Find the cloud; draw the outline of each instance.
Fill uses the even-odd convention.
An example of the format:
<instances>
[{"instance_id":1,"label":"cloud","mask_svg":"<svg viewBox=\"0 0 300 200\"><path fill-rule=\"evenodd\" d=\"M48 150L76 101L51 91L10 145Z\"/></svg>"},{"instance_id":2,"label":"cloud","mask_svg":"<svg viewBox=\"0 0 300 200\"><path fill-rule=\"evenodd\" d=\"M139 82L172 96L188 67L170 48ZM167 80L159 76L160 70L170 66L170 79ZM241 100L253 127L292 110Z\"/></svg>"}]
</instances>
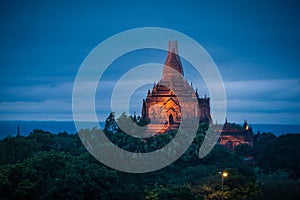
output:
<instances>
[{"instance_id":1,"label":"cloud","mask_svg":"<svg viewBox=\"0 0 300 200\"><path fill-rule=\"evenodd\" d=\"M71 101L61 100L49 100L47 101L26 101L4 102L0 102L0 120L72 120L72 110Z\"/></svg>"},{"instance_id":2,"label":"cloud","mask_svg":"<svg viewBox=\"0 0 300 200\"><path fill-rule=\"evenodd\" d=\"M59 100L49 100L45 101L39 101L41 102L35 101L25 101L5 102L0 102L0 113L51 113L70 113L71 101Z\"/></svg>"},{"instance_id":3,"label":"cloud","mask_svg":"<svg viewBox=\"0 0 300 200\"><path fill-rule=\"evenodd\" d=\"M46 101L44 100L66 99L70 100L72 95L73 82L66 82L66 83L54 84L46 84L23 86L16 86L1 88L0 91L1 100L4 101Z\"/></svg>"},{"instance_id":4,"label":"cloud","mask_svg":"<svg viewBox=\"0 0 300 200\"><path fill-rule=\"evenodd\" d=\"M272 79L270 80L257 80L235 81L225 82L225 86L228 100L248 100L250 99L260 101L275 101L281 100L299 102L300 100L300 88L299 79Z\"/></svg>"},{"instance_id":5,"label":"cloud","mask_svg":"<svg viewBox=\"0 0 300 200\"><path fill-rule=\"evenodd\" d=\"M257 80L235 81L225 82L226 91L227 93L227 114L228 118L234 121L240 121L243 119L248 119L252 121L252 123L291 123L300 124L300 88L299 79L272 79L270 80Z\"/></svg>"},{"instance_id":6,"label":"cloud","mask_svg":"<svg viewBox=\"0 0 300 200\"><path fill-rule=\"evenodd\" d=\"M250 80L228 81L224 82L227 95L227 115L229 119L240 121L244 118L251 119L253 123L266 122L279 122L281 118L283 123L290 121L294 123L300 123L299 119L300 107L300 79L260 79L258 80ZM72 120L72 98L73 82L66 82L58 84L42 84L34 86L25 86L1 88L0 117L1 120L13 119L44 120L54 119L59 120ZM111 111L111 94L116 81L114 80L102 80L97 89L95 103L97 114L100 121L104 121ZM131 98L129 107L131 112L136 111L139 115L142 105L142 99L146 97L147 89L151 89L153 85L147 85L136 90ZM122 85L129 86L139 81L143 76L138 76L133 80L127 80ZM88 82L80 86L82 90L88 89L93 82ZM128 92L124 89L123 93ZM127 100L124 99L126 104Z\"/></svg>"},{"instance_id":7,"label":"cloud","mask_svg":"<svg viewBox=\"0 0 300 200\"><path fill-rule=\"evenodd\" d=\"M227 101L227 108L228 112L247 113L272 113L277 114L284 113L300 113L300 106L299 102L289 101L265 101L245 100L231 100Z\"/></svg>"}]
</instances>

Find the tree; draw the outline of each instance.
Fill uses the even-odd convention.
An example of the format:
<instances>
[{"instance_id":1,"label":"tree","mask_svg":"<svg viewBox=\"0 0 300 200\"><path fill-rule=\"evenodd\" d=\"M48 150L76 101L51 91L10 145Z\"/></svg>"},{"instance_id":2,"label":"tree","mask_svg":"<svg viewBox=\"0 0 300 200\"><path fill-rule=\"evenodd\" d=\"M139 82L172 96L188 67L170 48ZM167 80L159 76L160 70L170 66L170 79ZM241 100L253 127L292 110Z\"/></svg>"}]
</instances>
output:
<instances>
[{"instance_id":1,"label":"tree","mask_svg":"<svg viewBox=\"0 0 300 200\"><path fill-rule=\"evenodd\" d=\"M290 134L286 135L283 135L268 142L264 147L259 155L257 156L256 161L257 165L261 168L264 173L270 173L274 172L278 170L285 170L290 173L290 178L298 179L300 176L300 138L298 134Z\"/></svg>"},{"instance_id":2,"label":"tree","mask_svg":"<svg viewBox=\"0 0 300 200\"><path fill-rule=\"evenodd\" d=\"M19 162L34 155L34 153L38 151L39 149L39 144L37 141L20 137L7 137L0 141L0 165L7 164L9 163L12 164Z\"/></svg>"},{"instance_id":3,"label":"tree","mask_svg":"<svg viewBox=\"0 0 300 200\"><path fill-rule=\"evenodd\" d=\"M171 200L191 200L195 199L195 197L192 192L189 186L175 186L171 185L167 186L164 186L160 185L162 186L157 186L153 189L149 191L147 191L146 198L144 199L149 200Z\"/></svg>"},{"instance_id":4,"label":"tree","mask_svg":"<svg viewBox=\"0 0 300 200\"><path fill-rule=\"evenodd\" d=\"M246 156L252 155L251 148L248 144L240 144L238 145L234 148L235 152L235 154L241 157L242 158L244 158Z\"/></svg>"},{"instance_id":5,"label":"tree","mask_svg":"<svg viewBox=\"0 0 300 200\"><path fill-rule=\"evenodd\" d=\"M105 123L104 131L108 133L114 133L118 130L118 126L116 121L115 120L115 113L114 112L110 113L110 114L106 120Z\"/></svg>"}]
</instances>

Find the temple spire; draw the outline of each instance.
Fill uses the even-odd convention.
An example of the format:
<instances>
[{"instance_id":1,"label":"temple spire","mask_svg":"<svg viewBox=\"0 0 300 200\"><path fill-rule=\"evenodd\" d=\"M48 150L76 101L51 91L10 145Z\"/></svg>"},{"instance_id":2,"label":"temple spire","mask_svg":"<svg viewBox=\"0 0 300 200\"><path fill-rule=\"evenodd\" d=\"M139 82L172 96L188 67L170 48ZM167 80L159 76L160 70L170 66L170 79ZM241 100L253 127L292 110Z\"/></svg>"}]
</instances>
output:
<instances>
[{"instance_id":1,"label":"temple spire","mask_svg":"<svg viewBox=\"0 0 300 200\"><path fill-rule=\"evenodd\" d=\"M178 54L178 45L177 41L169 41L168 54L167 58L164 65L162 80L165 81L167 81L171 79L169 78L176 76L176 72L174 75L174 70L175 70L180 73L180 75L184 76L184 74L182 66L179 55Z\"/></svg>"},{"instance_id":2,"label":"temple spire","mask_svg":"<svg viewBox=\"0 0 300 200\"><path fill-rule=\"evenodd\" d=\"M168 49L168 53L173 53L178 55L178 42L176 41L171 41L170 39Z\"/></svg>"}]
</instances>

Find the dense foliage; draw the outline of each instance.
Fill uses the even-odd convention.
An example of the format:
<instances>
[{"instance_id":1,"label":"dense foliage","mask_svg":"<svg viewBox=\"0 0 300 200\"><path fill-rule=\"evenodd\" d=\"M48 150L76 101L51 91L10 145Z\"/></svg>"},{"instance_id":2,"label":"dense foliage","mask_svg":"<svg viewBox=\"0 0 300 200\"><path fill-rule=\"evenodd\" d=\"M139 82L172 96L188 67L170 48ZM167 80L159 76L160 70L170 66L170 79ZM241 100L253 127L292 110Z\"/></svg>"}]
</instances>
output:
<instances>
[{"instance_id":1,"label":"dense foliage","mask_svg":"<svg viewBox=\"0 0 300 200\"><path fill-rule=\"evenodd\" d=\"M300 199L299 171L300 161L299 149L300 135L284 135L279 137L264 133L258 136L253 147L245 145L236 146L234 153L220 145L216 145L214 149L202 160L197 157L199 147L205 136L208 125L201 124L193 143L183 156L174 163L163 169L154 172L142 174L132 174L116 171L101 164L88 153L77 135L64 133L54 134L40 130L34 130L28 137L7 137L0 141L0 199L289 199ZM160 148L169 142L177 132L173 132L152 138L146 143L126 135L114 125L114 121L111 117L110 124L106 124L106 133L115 144L130 151L150 151ZM222 180L219 171L227 171L230 175L224 179L222 191ZM246 156L253 156L255 162L245 162Z\"/></svg>"}]
</instances>

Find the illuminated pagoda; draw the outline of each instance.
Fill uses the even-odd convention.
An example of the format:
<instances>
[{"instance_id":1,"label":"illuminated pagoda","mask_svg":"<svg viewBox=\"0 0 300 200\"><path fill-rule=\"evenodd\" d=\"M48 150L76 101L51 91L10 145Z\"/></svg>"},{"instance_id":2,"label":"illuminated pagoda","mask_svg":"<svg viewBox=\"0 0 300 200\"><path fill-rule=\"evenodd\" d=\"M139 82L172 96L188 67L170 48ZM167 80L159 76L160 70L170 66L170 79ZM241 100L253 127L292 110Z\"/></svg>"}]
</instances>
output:
<instances>
[{"instance_id":1,"label":"illuminated pagoda","mask_svg":"<svg viewBox=\"0 0 300 200\"><path fill-rule=\"evenodd\" d=\"M183 106L187 112L192 115L191 117L199 117L201 122L207 123L211 124L210 105L210 97L199 98L198 92L193 90L193 94L186 94L186 97L183 97L183 101L179 104L178 100L174 91L182 91L181 94L189 93L187 87L191 88L191 87L184 78L184 73L183 69L178 52L178 45L177 41L169 41L168 54L164 66L163 70L162 79L158 83L153 85L152 91L148 90L146 99L143 99L142 112L142 118L148 122L152 122L147 126L148 132L154 135L158 133L164 133L169 130L175 130L180 126L181 117L188 117L190 116L182 116L181 109ZM190 96L197 97L199 109L194 108L189 101Z\"/></svg>"},{"instance_id":2,"label":"illuminated pagoda","mask_svg":"<svg viewBox=\"0 0 300 200\"><path fill-rule=\"evenodd\" d=\"M243 126L238 125L233 123L228 123L226 118L219 140L219 144L223 145L233 151L236 146L240 144L248 144L251 148L253 145L253 132L251 127L249 127L248 123L245 119Z\"/></svg>"}]
</instances>

